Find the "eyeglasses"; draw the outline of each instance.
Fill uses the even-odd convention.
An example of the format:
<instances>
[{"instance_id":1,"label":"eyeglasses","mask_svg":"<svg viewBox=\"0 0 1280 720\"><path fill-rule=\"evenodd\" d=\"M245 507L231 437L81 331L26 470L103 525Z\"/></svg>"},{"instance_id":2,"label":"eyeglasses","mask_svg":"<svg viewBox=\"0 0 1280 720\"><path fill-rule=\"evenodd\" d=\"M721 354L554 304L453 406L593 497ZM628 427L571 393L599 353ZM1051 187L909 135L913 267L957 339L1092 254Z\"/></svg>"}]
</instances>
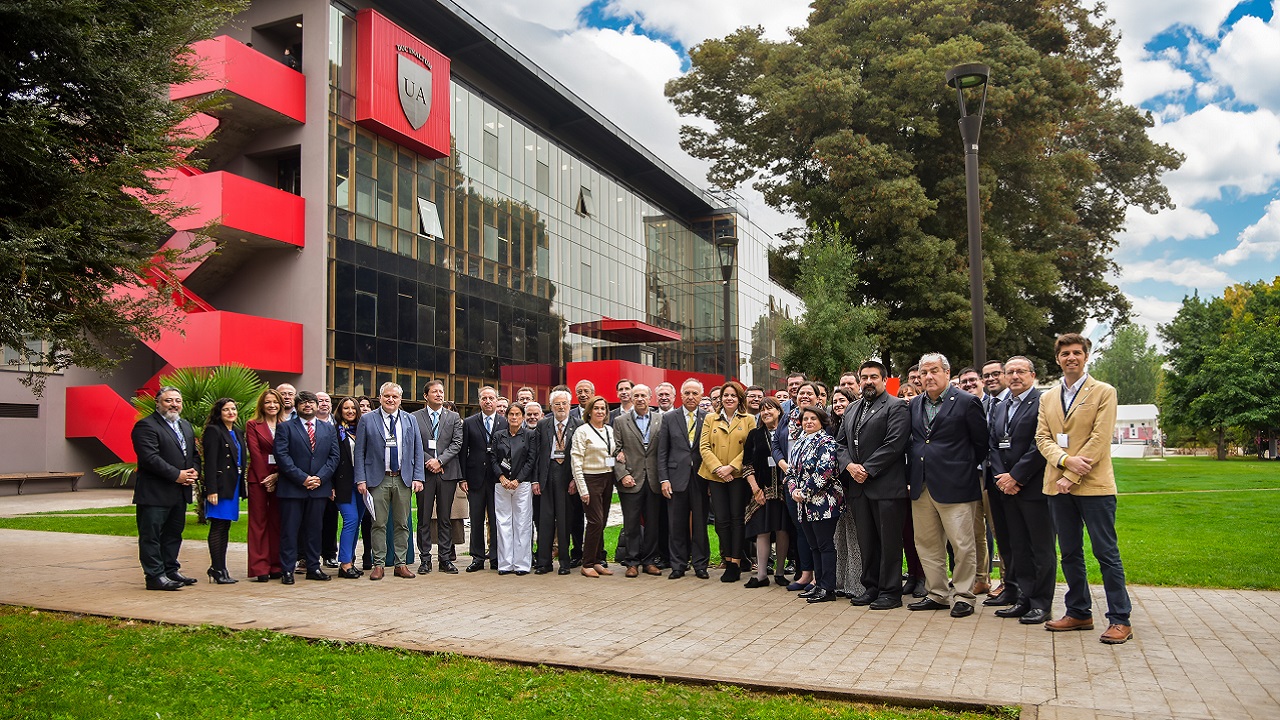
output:
<instances>
[{"instance_id":1,"label":"eyeglasses","mask_svg":"<svg viewBox=\"0 0 1280 720\"><path fill-rule=\"evenodd\" d=\"M997 372L984 373L982 376L983 379L989 379L1001 377L1005 373L1001 371L995 371Z\"/></svg>"},{"instance_id":2,"label":"eyeglasses","mask_svg":"<svg viewBox=\"0 0 1280 720\"><path fill-rule=\"evenodd\" d=\"M1010 375L1022 376L1023 375L1034 375L1034 372L1030 370L1020 369L1012 369L1005 371L1005 374Z\"/></svg>"}]
</instances>

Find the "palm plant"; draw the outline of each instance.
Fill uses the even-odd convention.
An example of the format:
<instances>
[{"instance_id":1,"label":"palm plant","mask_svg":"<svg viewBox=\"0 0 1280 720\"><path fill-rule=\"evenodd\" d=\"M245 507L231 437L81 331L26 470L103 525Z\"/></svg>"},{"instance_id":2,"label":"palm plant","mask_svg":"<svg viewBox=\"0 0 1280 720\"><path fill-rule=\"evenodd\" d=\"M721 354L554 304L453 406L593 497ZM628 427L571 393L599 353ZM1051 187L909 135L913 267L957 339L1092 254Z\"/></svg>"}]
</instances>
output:
<instances>
[{"instance_id":1,"label":"palm plant","mask_svg":"<svg viewBox=\"0 0 1280 720\"><path fill-rule=\"evenodd\" d=\"M182 417L192 424L198 448L202 447L201 438L213 404L220 398L229 397L235 401L240 413L236 425L243 428L261 393L269 386L252 370L242 365L225 365L212 368L182 368L160 378L160 385L176 387L183 396ZM127 483L137 469L135 464L122 462L95 468L95 472L102 477L116 479L122 484ZM155 411L155 396L141 395L131 401L141 418ZM199 521L204 522L203 503L196 502ZM203 496L203 478L195 487L196 498Z\"/></svg>"}]
</instances>

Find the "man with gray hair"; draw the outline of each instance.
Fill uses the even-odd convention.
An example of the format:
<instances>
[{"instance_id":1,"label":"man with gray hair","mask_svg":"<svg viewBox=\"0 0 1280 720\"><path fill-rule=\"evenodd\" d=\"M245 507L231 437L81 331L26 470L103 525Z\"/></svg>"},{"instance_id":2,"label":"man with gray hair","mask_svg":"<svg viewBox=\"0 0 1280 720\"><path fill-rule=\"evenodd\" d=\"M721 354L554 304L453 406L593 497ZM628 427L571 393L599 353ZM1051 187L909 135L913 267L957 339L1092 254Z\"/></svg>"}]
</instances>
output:
<instances>
[{"instance_id":1,"label":"man with gray hair","mask_svg":"<svg viewBox=\"0 0 1280 720\"><path fill-rule=\"evenodd\" d=\"M664 414L675 407L675 403L676 389L672 383L665 381L654 387L654 394L656 401L658 410Z\"/></svg>"},{"instance_id":2,"label":"man with gray hair","mask_svg":"<svg viewBox=\"0 0 1280 720\"><path fill-rule=\"evenodd\" d=\"M641 571L650 575L662 575L658 566L659 516L662 495L657 469L657 448L663 415L649 407L650 389L646 385L638 384L628 388L634 406L614 419L613 426L625 459L614 466L622 508L625 557L621 559L626 568L625 577L636 578Z\"/></svg>"},{"instance_id":3,"label":"man with gray hair","mask_svg":"<svg viewBox=\"0 0 1280 720\"><path fill-rule=\"evenodd\" d=\"M139 555L148 590L172 591L198 582L179 573L178 555L181 547L187 506L192 500L192 488L198 477L199 463L193 429L189 422L180 418L184 400L176 387L162 387L156 395L155 412L137 420L130 437L137 457L137 469L133 499L138 530Z\"/></svg>"},{"instance_id":4,"label":"man with gray hair","mask_svg":"<svg viewBox=\"0 0 1280 720\"><path fill-rule=\"evenodd\" d=\"M360 494L373 493L374 507L373 534L373 565L369 580L381 580L384 576L387 539L386 526L389 520L393 523L395 563L394 575L403 578L415 578L407 564L410 506L414 495L423 489L425 461L421 432L413 415L401 411L403 389L397 384L388 381L379 388L380 409L361 416L356 433L356 446L353 460L356 488Z\"/></svg>"},{"instance_id":5,"label":"man with gray hair","mask_svg":"<svg viewBox=\"0 0 1280 720\"><path fill-rule=\"evenodd\" d=\"M665 414L659 428L657 466L661 493L668 502L669 524L670 580L681 579L691 564L697 579L708 579L709 545L707 518L709 508L707 483L698 473L702 462L699 450L701 433L706 413L698 408L703 394L703 384L691 377L683 383L681 389L682 405Z\"/></svg>"},{"instance_id":6,"label":"man with gray hair","mask_svg":"<svg viewBox=\"0 0 1280 720\"><path fill-rule=\"evenodd\" d=\"M568 575L571 571L571 541L572 519L570 514L568 489L573 483L569 454L574 432L583 422L570 416L570 393L565 390L552 390L548 401L551 412L540 421L536 430L535 476L542 498L537 518L538 526L537 554L534 569L535 574L544 574L552 571L553 545L558 547L560 567L557 574Z\"/></svg>"},{"instance_id":7,"label":"man with gray hair","mask_svg":"<svg viewBox=\"0 0 1280 720\"><path fill-rule=\"evenodd\" d=\"M973 614L975 597L973 591L977 568L973 526L982 495L977 467L986 461L988 436L982 405L978 398L949 384L950 364L946 357L938 353L927 353L920 358L919 370L925 393L910 403L911 427L909 474L915 542L925 574L927 597L908 606L915 611L950 609L952 617L962 618ZM953 549L955 560L952 582L948 586L946 545L949 541Z\"/></svg>"},{"instance_id":8,"label":"man with gray hair","mask_svg":"<svg viewBox=\"0 0 1280 720\"><path fill-rule=\"evenodd\" d=\"M278 422L283 423L296 417L295 401L297 393L296 387L288 383L282 383L275 388L280 395L282 400L282 406L279 413Z\"/></svg>"}]
</instances>

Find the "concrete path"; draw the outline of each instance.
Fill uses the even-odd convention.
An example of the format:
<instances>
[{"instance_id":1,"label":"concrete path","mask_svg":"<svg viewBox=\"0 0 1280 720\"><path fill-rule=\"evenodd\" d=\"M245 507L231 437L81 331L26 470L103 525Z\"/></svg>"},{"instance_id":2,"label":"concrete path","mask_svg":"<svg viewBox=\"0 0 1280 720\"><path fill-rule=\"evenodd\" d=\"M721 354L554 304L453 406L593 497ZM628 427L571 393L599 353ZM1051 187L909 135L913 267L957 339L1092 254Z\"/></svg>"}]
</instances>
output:
<instances>
[{"instance_id":1,"label":"concrete path","mask_svg":"<svg viewBox=\"0 0 1280 720\"><path fill-rule=\"evenodd\" d=\"M186 542L181 555L185 570L202 582L175 594L143 591L135 539L0 529L0 556L9 558L0 603L185 624L209 623L235 628L261 628L305 636L648 676L829 692L909 704L952 702L1023 706L1023 718L1074 720L1081 718L1280 718L1280 592L1132 587L1136 638L1123 646L1103 646L1096 631L1056 634L995 617L984 607L972 617L955 621L945 613L875 612L838 602L810 606L778 587L751 590L688 576L676 582L657 577L499 576L493 572L447 576L434 573L414 579L299 581L293 587L242 581L234 586L211 586L202 574L209 561L203 543ZM244 577L245 545L232 544L228 557L234 575ZM1105 607L1098 587L1094 606Z\"/></svg>"}]
</instances>

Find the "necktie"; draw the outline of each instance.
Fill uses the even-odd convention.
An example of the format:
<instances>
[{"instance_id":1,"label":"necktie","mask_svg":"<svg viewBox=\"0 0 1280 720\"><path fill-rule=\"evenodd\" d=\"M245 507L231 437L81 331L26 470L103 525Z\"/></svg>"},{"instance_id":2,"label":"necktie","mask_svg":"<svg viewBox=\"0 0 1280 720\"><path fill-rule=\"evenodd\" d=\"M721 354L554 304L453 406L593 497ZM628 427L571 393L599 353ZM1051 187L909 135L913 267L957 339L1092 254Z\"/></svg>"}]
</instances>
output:
<instances>
[{"instance_id":1,"label":"necktie","mask_svg":"<svg viewBox=\"0 0 1280 720\"><path fill-rule=\"evenodd\" d=\"M485 423L486 433L487 436L491 436L492 432L492 416L485 416L484 423Z\"/></svg>"},{"instance_id":2,"label":"necktie","mask_svg":"<svg viewBox=\"0 0 1280 720\"><path fill-rule=\"evenodd\" d=\"M438 415L439 415L438 411L434 411L431 413L432 431L432 439L438 439L438 428L439 424Z\"/></svg>"},{"instance_id":3,"label":"necktie","mask_svg":"<svg viewBox=\"0 0 1280 720\"><path fill-rule=\"evenodd\" d=\"M688 429L688 440L691 446L693 445L696 429L696 416L694 413L690 412L687 419Z\"/></svg>"},{"instance_id":4,"label":"necktie","mask_svg":"<svg viewBox=\"0 0 1280 720\"><path fill-rule=\"evenodd\" d=\"M1011 395L1009 399L1005 417L1005 435L1009 434L1012 416L1013 416L1016 409L1016 406L1019 401L1017 397Z\"/></svg>"},{"instance_id":5,"label":"necktie","mask_svg":"<svg viewBox=\"0 0 1280 720\"><path fill-rule=\"evenodd\" d=\"M400 468L398 453L398 441L389 448L390 454L389 458L390 472L398 472ZM390 423L389 438L397 438L396 423L397 415L390 415Z\"/></svg>"},{"instance_id":6,"label":"necktie","mask_svg":"<svg viewBox=\"0 0 1280 720\"><path fill-rule=\"evenodd\" d=\"M315 447L315 434L313 421L307 421L307 430L310 442L310 448L314 453Z\"/></svg>"},{"instance_id":7,"label":"necktie","mask_svg":"<svg viewBox=\"0 0 1280 720\"><path fill-rule=\"evenodd\" d=\"M555 449L561 456L554 459L556 462L561 464L565 461L563 455L565 447L564 441L565 439L565 430L564 423L556 421L556 436Z\"/></svg>"}]
</instances>

